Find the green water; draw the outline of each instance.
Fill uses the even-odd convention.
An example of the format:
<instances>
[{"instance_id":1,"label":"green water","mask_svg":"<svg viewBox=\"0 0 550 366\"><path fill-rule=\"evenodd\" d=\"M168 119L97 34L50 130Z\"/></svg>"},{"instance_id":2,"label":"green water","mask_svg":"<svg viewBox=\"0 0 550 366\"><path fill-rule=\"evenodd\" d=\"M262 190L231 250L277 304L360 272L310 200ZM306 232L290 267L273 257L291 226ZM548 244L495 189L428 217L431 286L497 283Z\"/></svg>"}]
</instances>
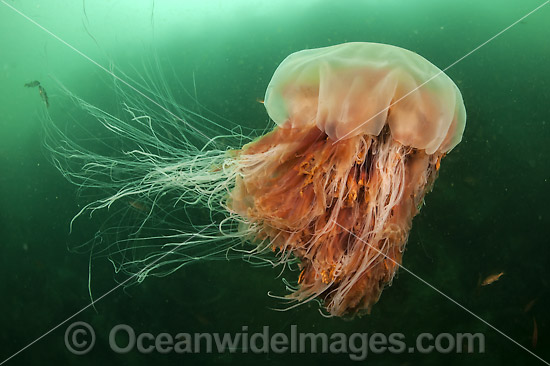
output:
<instances>
[{"instance_id":1,"label":"green water","mask_svg":"<svg viewBox=\"0 0 550 366\"><path fill-rule=\"evenodd\" d=\"M83 117L79 109L67 101L55 80L89 102L116 112L120 102L110 87L110 75L81 54L108 68L111 61L134 78L152 70L146 64L157 57L176 99L188 100L178 88L192 91L204 107L242 126L264 129L269 120L260 101L276 66L293 51L353 41L388 43L415 51L443 70L540 5L543 1L331 1L5 1L51 32L51 34L0 2L0 296L1 302L0 363L91 303L88 289L89 257L66 249L93 238L104 217L82 218L69 235L69 221L87 201L49 162L42 146L45 108L37 90L22 85L37 79L48 92L51 118L61 122ZM462 91L468 115L463 141L443 161L439 177L422 210L414 220L403 266L543 359L550 360L548 265L550 261L549 173L550 131L550 50L550 3L445 71ZM545 364L415 277L402 270L369 315L349 321L322 318L315 303L284 312L272 311L282 304L266 293L285 294L278 268L254 268L242 261L221 261L192 264L165 278L151 278L137 286L115 290L35 343L5 364L230 364L328 364L352 362L348 354L227 352L223 353L167 354L116 353L109 348L109 332L116 324L130 324L137 333L224 332L238 333L247 325L250 335L269 325L271 333L290 333L293 324L302 332L405 334L409 346L419 333L484 333L485 353L370 353L364 362L373 365L460 365ZM78 357L67 350L63 338L68 325L80 319L95 328L96 344L90 353ZM92 261L91 289L96 299L117 285L110 262L102 258ZM506 273L493 285L478 287L479 280L502 271ZM539 335L535 346L532 340L534 322ZM74 46L73 50L54 36Z\"/></svg>"}]
</instances>

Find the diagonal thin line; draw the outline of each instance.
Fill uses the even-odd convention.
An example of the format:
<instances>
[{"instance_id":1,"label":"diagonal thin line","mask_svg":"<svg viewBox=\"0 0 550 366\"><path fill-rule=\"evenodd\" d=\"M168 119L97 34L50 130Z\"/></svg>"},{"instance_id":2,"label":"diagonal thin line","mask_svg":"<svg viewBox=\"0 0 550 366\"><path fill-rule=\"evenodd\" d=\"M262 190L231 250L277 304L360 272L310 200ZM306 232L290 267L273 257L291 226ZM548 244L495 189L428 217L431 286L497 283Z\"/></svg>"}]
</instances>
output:
<instances>
[{"instance_id":1,"label":"diagonal thin line","mask_svg":"<svg viewBox=\"0 0 550 366\"><path fill-rule=\"evenodd\" d=\"M540 9L544 6L550 3L550 0L548 0L542 4L519 19L493 36L466 54L458 59L448 66L441 70L433 76L395 101L385 108L344 135L333 142L333 145L350 135L381 114L389 110L393 106L399 102L437 77L481 48L520 22Z\"/></svg>"},{"instance_id":2,"label":"diagonal thin line","mask_svg":"<svg viewBox=\"0 0 550 366\"><path fill-rule=\"evenodd\" d=\"M130 281L132 279L139 276L143 273L151 268L157 263L168 255L174 253L174 250L171 250L166 253L148 265L138 272L134 274L125 280L90 303L49 330L1 362L0 361L0 366L4 364L33 345L81 313L89 308L93 306L99 301ZM178 245L182 245L186 243L194 237L198 235L211 226L215 223L211 223L204 227L186 240Z\"/></svg>"},{"instance_id":3,"label":"diagonal thin line","mask_svg":"<svg viewBox=\"0 0 550 366\"><path fill-rule=\"evenodd\" d=\"M408 269L393 259L389 257L384 253L370 244L366 241L355 234L334 220L332 221L341 228L382 255L383 255L385 259L388 259L408 273L456 305L503 336L547 365L550 366L550 363L546 361L524 346L519 343L509 336L464 306L455 300Z\"/></svg>"}]
</instances>

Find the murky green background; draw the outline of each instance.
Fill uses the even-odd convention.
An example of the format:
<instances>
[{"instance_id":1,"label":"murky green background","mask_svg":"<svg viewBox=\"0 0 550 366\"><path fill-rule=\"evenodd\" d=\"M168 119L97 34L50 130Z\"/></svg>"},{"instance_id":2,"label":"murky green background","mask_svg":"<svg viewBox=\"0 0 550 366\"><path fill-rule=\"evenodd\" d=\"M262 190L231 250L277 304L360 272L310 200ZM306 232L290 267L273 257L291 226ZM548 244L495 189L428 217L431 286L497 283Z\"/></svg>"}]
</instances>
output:
<instances>
[{"instance_id":1,"label":"murky green background","mask_svg":"<svg viewBox=\"0 0 550 366\"><path fill-rule=\"evenodd\" d=\"M36 89L23 88L23 84L36 79L49 91L51 117L59 121L82 113L64 99L53 78L84 99L104 107L116 105L108 75L78 52L108 68L110 60L134 75L145 71L144 64L155 54L168 74L175 74L183 87L191 88L194 73L198 100L214 112L242 125L263 129L269 120L259 100L279 62L291 52L349 41L383 42L413 50L443 69L545 2L541 1L273 1L27 1L5 0L32 20L28 20L0 2L0 362L88 305L88 256L69 252L68 247L92 238L103 216L81 220L69 236L69 221L86 202L48 161L42 146L42 119L44 108ZM542 358L550 360L549 234L550 70L550 3L446 71L462 91L469 116L463 141L443 162L440 175L421 212L415 219L402 265ZM115 354L108 346L109 330L118 323L130 324L137 333L240 332L247 325L250 334L270 325L270 332L289 332L294 323L301 332L352 333L404 333L410 346L419 333L485 333L486 353L368 354L369 365L490 365L543 363L411 275L402 271L369 316L349 321L322 318L314 304L285 312L272 311L281 304L266 293L284 294L278 268L253 268L242 261L195 263L168 277L148 279L141 285L115 291L41 339L5 364L245 364L328 364L350 362L348 355L296 354L157 354ZM97 335L95 348L85 356L75 356L65 349L63 338L68 324L78 319L93 325ZM92 290L97 299L117 284L110 262L100 259L92 263ZM506 274L491 286L478 287L479 280L502 270ZM536 322L539 340L533 345L533 327Z\"/></svg>"}]
</instances>

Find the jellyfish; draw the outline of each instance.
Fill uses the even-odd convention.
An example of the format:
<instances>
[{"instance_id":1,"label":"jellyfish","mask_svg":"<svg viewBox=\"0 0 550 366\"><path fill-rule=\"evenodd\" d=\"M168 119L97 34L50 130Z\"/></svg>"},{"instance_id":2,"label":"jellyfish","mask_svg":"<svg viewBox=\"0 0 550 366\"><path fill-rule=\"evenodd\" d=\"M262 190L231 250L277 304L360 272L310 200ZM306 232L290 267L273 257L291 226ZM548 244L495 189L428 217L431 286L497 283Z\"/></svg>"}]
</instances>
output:
<instances>
[{"instance_id":1,"label":"jellyfish","mask_svg":"<svg viewBox=\"0 0 550 366\"><path fill-rule=\"evenodd\" d=\"M286 282L288 293L281 297L293 307L315 300L327 316L351 317L368 313L379 299L383 289L391 284L401 264L413 217L418 213L438 174L442 158L462 140L466 115L461 93L453 81L434 65L414 52L386 44L355 42L292 53L278 66L266 90L264 106L276 126L264 135L223 124L177 105L173 98L161 99L161 113L152 111L142 98L125 94L126 118L114 116L72 95L73 99L109 131L133 146L117 154L102 154L86 149L70 138L61 128L50 129L48 146L57 166L67 178L85 188L99 189L109 194L87 204L78 215L127 202L142 215L140 223L131 234L112 243L92 246L96 254L116 253L120 260L112 260L118 270L134 271L140 281L150 275L166 275L189 263L207 259L242 258L253 263L287 267L295 279ZM150 235L147 227L159 227L158 222L164 225L164 235ZM211 125L225 129L228 133L209 137ZM207 210L210 223L200 221L199 214L189 213ZM177 217L180 224L170 227L169 217Z\"/></svg>"}]
</instances>

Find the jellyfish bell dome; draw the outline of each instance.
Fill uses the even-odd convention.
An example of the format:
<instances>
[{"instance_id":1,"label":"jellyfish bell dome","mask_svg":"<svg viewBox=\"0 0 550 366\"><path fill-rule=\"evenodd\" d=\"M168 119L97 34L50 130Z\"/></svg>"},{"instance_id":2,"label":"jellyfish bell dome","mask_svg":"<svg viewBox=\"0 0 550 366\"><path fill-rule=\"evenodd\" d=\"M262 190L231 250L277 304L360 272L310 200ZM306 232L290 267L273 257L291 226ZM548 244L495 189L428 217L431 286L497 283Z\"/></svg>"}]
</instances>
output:
<instances>
[{"instance_id":1,"label":"jellyfish bell dome","mask_svg":"<svg viewBox=\"0 0 550 366\"><path fill-rule=\"evenodd\" d=\"M375 43L353 42L322 48L299 51L288 56L277 68L268 86L265 97L265 106L270 117L282 128L299 127L314 124L332 140L345 139L364 134L378 136L387 123L393 139L404 145L423 150L429 155L437 151L445 153L457 145L461 140L465 125L466 113L461 93L453 81L438 68L418 54L396 46Z\"/></svg>"}]
</instances>

